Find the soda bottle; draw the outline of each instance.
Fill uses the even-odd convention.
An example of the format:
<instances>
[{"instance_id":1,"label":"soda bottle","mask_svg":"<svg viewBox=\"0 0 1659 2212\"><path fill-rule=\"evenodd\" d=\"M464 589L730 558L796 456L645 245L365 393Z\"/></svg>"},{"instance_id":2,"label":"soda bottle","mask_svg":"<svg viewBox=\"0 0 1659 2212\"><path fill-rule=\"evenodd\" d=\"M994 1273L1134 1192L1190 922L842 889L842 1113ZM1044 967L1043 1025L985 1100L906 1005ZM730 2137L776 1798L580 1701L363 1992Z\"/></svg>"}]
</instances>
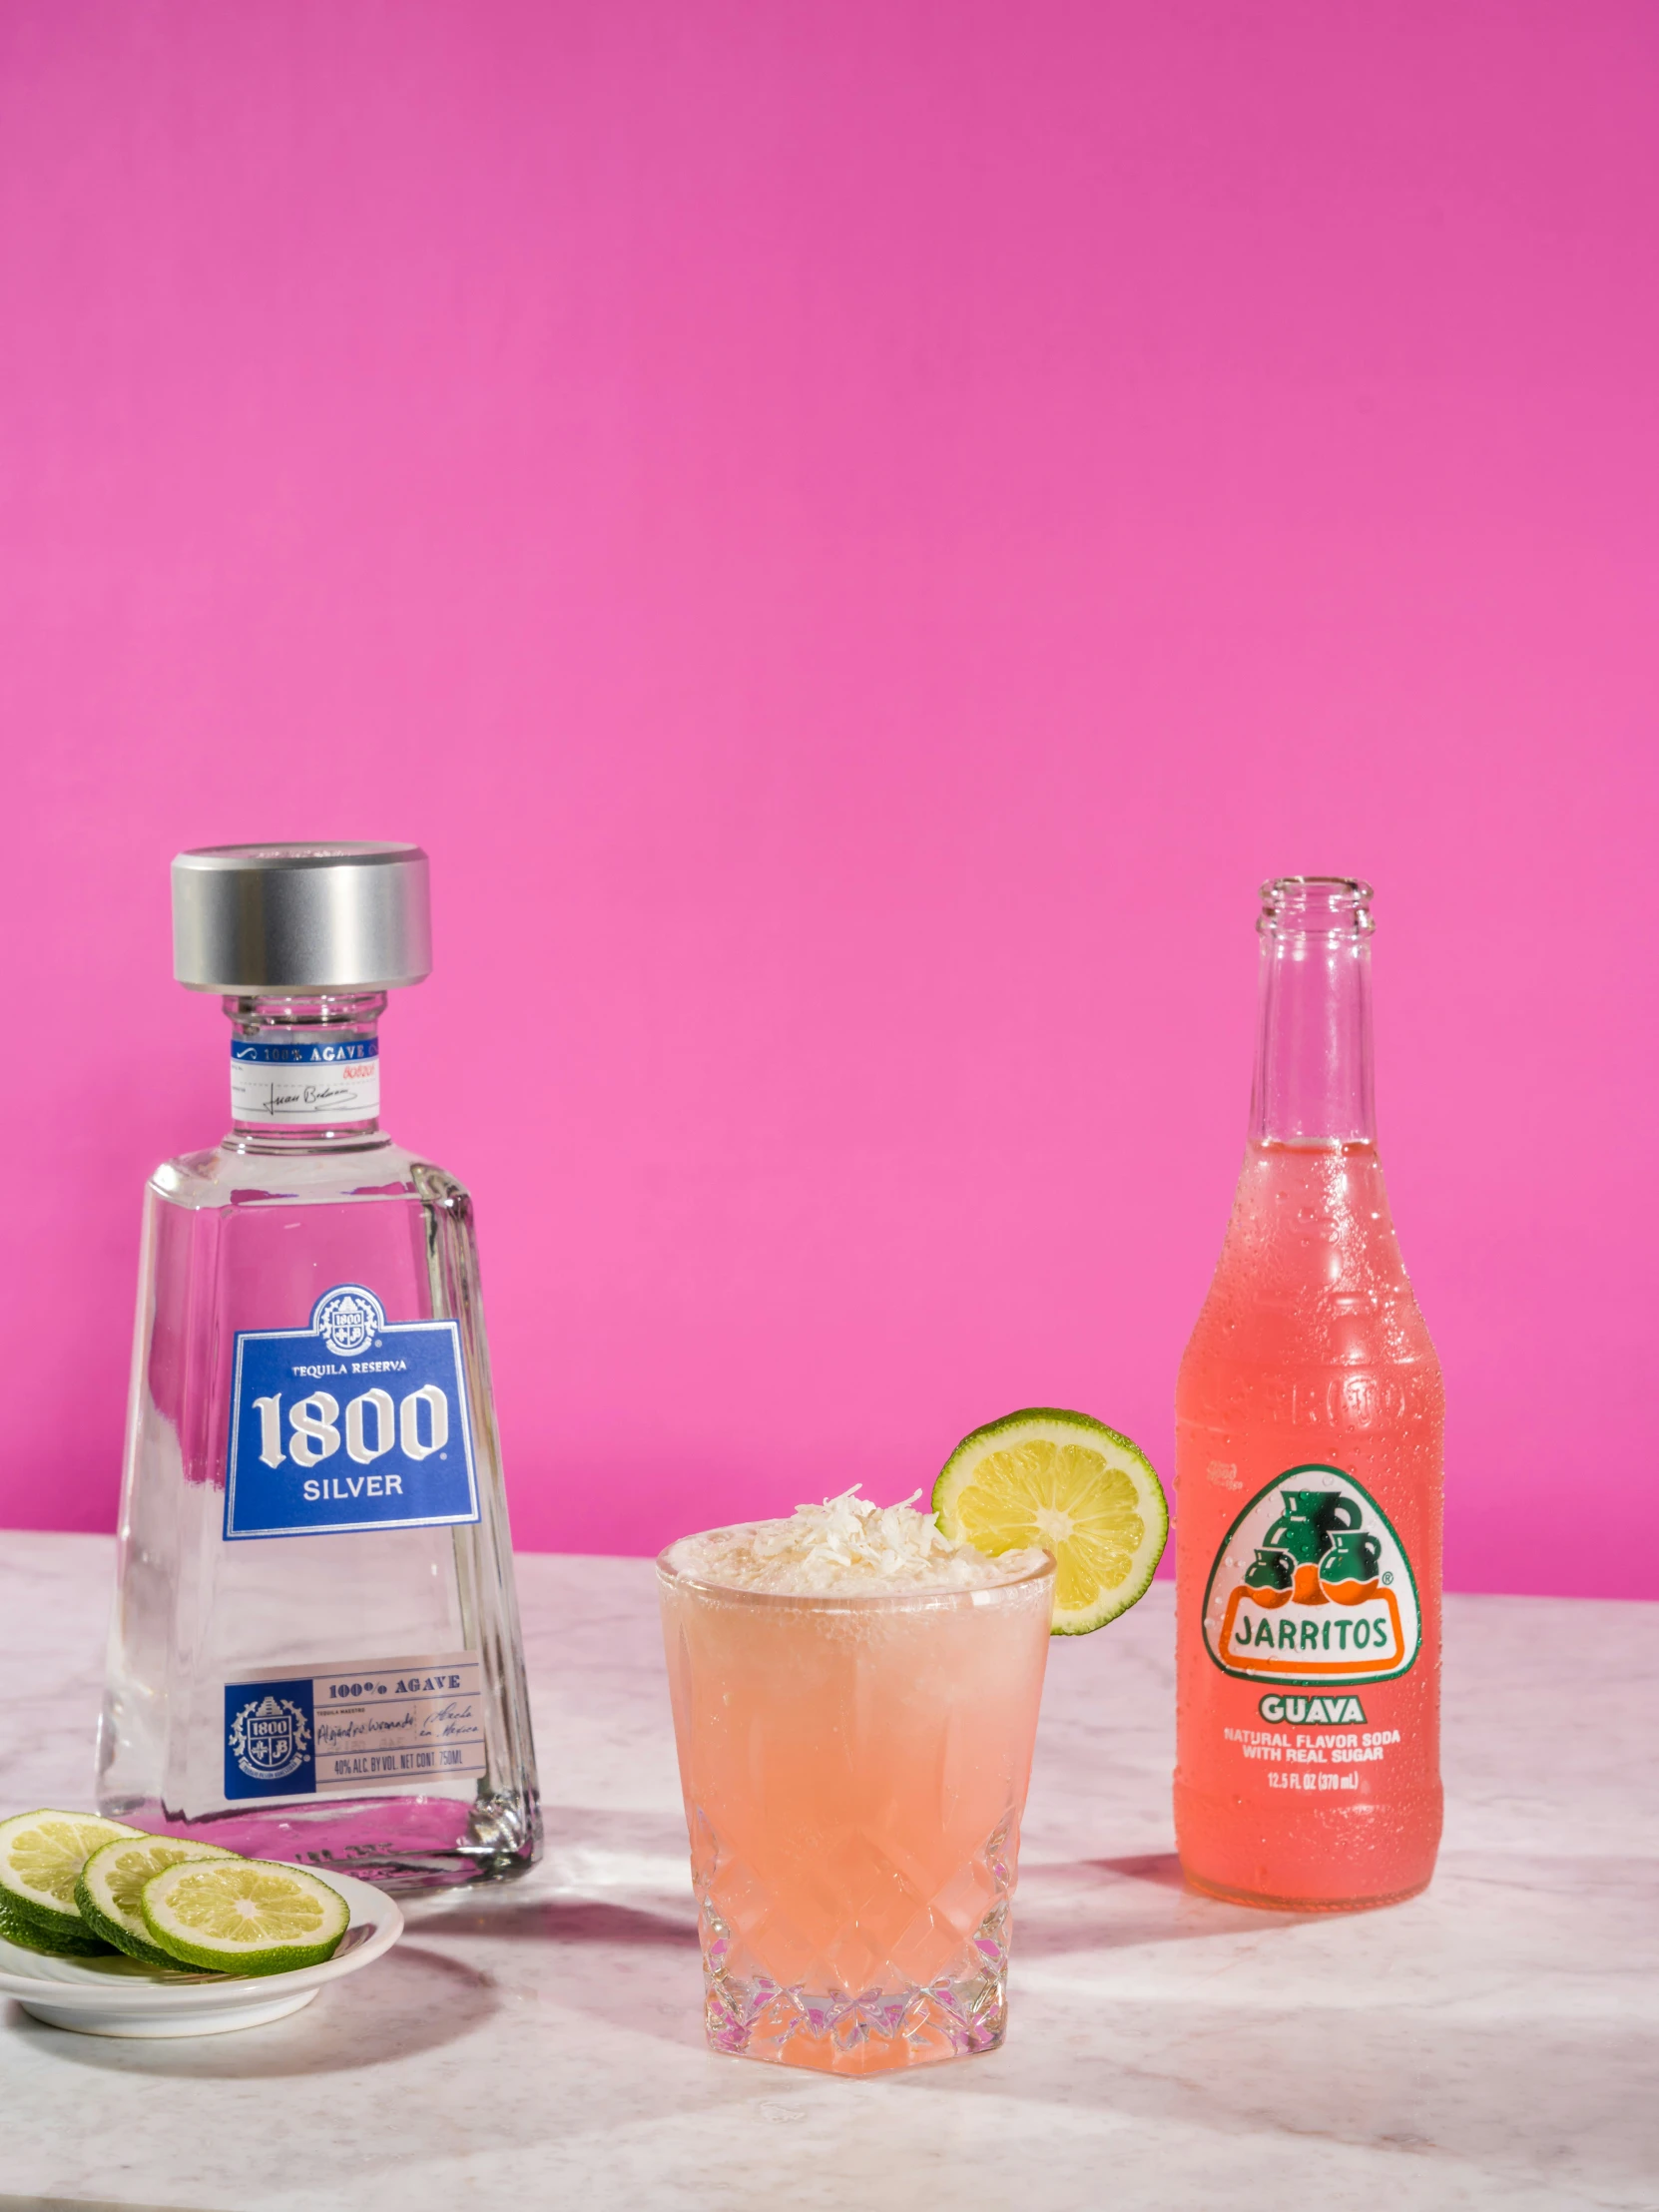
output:
<instances>
[{"instance_id":1,"label":"soda bottle","mask_svg":"<svg viewBox=\"0 0 1659 2212\"><path fill-rule=\"evenodd\" d=\"M1443 1391L1439 1365L1400 1258L1376 1145L1370 993L1371 886L1344 878L1285 877L1263 886L1260 1020L1250 1137L1219 1265L1180 1369L1177 1392L1178 1748L1174 1795L1178 1849L1187 1881L1215 1895L1256 1905L1319 1911L1382 1905L1413 1895L1431 1879L1442 1821L1438 1765Z\"/></svg>"}]
</instances>

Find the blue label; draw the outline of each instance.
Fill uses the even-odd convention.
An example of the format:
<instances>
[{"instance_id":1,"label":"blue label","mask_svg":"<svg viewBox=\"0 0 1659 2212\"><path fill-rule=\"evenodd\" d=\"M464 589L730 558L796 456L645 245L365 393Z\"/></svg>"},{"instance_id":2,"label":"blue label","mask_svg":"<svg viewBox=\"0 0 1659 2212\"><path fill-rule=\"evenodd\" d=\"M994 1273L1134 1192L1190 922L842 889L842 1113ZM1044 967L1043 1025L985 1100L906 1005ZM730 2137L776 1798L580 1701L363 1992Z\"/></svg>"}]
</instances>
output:
<instances>
[{"instance_id":1,"label":"blue label","mask_svg":"<svg viewBox=\"0 0 1659 2212\"><path fill-rule=\"evenodd\" d=\"M301 1678L227 1685L225 1693L225 1793L227 1800L315 1794L315 1742L312 1680Z\"/></svg>"},{"instance_id":2,"label":"blue label","mask_svg":"<svg viewBox=\"0 0 1659 2212\"><path fill-rule=\"evenodd\" d=\"M358 1285L341 1285L319 1299L305 1330L238 1332L235 1348L224 1535L231 1540L474 1522L480 1517L458 1327L452 1320L389 1324L375 1295Z\"/></svg>"},{"instance_id":3,"label":"blue label","mask_svg":"<svg viewBox=\"0 0 1659 2212\"><path fill-rule=\"evenodd\" d=\"M234 1062L261 1065L313 1065L378 1059L378 1038L334 1041L268 1041L252 1042L233 1037L230 1056Z\"/></svg>"}]
</instances>

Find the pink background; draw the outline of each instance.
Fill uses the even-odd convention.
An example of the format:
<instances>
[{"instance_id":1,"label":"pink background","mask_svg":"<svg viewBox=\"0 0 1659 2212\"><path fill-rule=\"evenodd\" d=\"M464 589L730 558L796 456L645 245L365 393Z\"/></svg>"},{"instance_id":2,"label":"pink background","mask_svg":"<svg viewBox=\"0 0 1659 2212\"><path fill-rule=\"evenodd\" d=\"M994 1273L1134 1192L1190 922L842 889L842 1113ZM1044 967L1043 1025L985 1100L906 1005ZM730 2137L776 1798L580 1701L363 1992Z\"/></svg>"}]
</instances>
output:
<instances>
[{"instance_id":1,"label":"pink background","mask_svg":"<svg viewBox=\"0 0 1659 2212\"><path fill-rule=\"evenodd\" d=\"M1659 12L1572 0L789 5L10 0L0 11L0 684L10 995L1 1520L105 1528L115 1510L142 1176L225 1124L225 1024L170 980L167 859L190 842L321 834L418 837L434 855L439 970L384 1025L389 1118L475 1187L517 1535L525 1546L649 1550L672 1532L860 1480L883 1498L923 1483L970 1424L1034 1399L1094 1408L1170 1462L1172 1377L1219 1244L1242 1141L1252 1037L1255 883L1280 869L1363 871L1377 883L1382 1132L1402 1239L1450 1377L1449 1575L1458 1586L1659 1594L1653 1439L1653 870L1659 479Z\"/></svg>"}]
</instances>

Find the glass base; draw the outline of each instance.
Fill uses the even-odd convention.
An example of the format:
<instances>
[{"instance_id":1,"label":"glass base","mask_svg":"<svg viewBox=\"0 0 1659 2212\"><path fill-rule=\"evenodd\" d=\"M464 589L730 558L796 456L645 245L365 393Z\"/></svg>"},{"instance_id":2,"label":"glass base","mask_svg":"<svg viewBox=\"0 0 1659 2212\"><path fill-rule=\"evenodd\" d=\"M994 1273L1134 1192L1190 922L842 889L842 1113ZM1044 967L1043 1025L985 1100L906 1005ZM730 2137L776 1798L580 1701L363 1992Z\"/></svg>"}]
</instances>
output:
<instances>
[{"instance_id":1,"label":"glass base","mask_svg":"<svg viewBox=\"0 0 1659 2212\"><path fill-rule=\"evenodd\" d=\"M1183 1866L1183 1879L1191 1889L1218 1900L1262 1910L1309 1915L1333 1915L1381 1909L1404 1902L1423 1893L1429 1885L1430 1876L1408 1887L1381 1895L1346 1899L1284 1897L1232 1888L1210 1881Z\"/></svg>"},{"instance_id":2,"label":"glass base","mask_svg":"<svg viewBox=\"0 0 1659 2212\"><path fill-rule=\"evenodd\" d=\"M1005 1978L999 1973L964 1984L942 1981L925 1988L877 1988L851 1995L838 1991L817 1992L760 1981L739 1988L728 1979L707 1975L706 2027L711 2050L776 2064L848 2075L870 2074L982 2053L1000 2046L1006 2031Z\"/></svg>"},{"instance_id":3,"label":"glass base","mask_svg":"<svg viewBox=\"0 0 1659 2212\"><path fill-rule=\"evenodd\" d=\"M417 1797L242 1807L195 1819L174 1815L157 1802L102 1805L104 1816L151 1832L220 1846L245 1856L312 1867L325 1878L331 1867L390 1893L407 1893L510 1879L529 1870L540 1856L541 1830L536 1801L517 1797L470 1801Z\"/></svg>"},{"instance_id":4,"label":"glass base","mask_svg":"<svg viewBox=\"0 0 1659 2212\"><path fill-rule=\"evenodd\" d=\"M894 1978L854 1992L796 1983L785 1985L764 1973L744 1974L731 1970L734 1945L729 1930L704 1908L705 2026L710 2047L720 2053L838 2074L868 2074L983 2053L1000 2046L1006 2031L1007 1906L998 1904L957 1953L952 1971L941 1972L924 1985Z\"/></svg>"}]
</instances>

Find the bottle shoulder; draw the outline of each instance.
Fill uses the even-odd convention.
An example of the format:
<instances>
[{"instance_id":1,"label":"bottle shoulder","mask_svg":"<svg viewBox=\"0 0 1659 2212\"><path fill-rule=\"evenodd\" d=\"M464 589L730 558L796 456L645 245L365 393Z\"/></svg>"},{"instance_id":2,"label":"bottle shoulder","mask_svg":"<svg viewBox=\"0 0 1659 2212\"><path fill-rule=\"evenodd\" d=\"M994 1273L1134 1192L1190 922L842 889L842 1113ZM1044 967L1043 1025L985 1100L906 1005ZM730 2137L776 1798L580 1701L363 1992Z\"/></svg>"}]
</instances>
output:
<instances>
[{"instance_id":1,"label":"bottle shoulder","mask_svg":"<svg viewBox=\"0 0 1659 2212\"><path fill-rule=\"evenodd\" d=\"M1205 1427L1274 1426L1306 1432L1310 1420L1327 1427L1421 1422L1435 1430L1444 1416L1444 1381L1438 1355L1409 1286L1400 1281L1382 1298L1318 1295L1258 1303L1244 1284L1213 1286L1180 1362L1175 1394L1177 1422Z\"/></svg>"},{"instance_id":2,"label":"bottle shoulder","mask_svg":"<svg viewBox=\"0 0 1659 2212\"><path fill-rule=\"evenodd\" d=\"M1377 1367L1409 1367L1437 1377L1440 1365L1426 1322L1407 1284L1399 1283L1382 1296L1326 1296L1257 1300L1248 1285L1213 1285L1186 1345L1180 1366L1183 1379L1213 1365L1236 1365L1254 1370Z\"/></svg>"},{"instance_id":3,"label":"bottle shoulder","mask_svg":"<svg viewBox=\"0 0 1659 2212\"><path fill-rule=\"evenodd\" d=\"M1429 1390L1438 1388L1439 1362L1401 1257L1375 1148L1255 1148L1247 1156L1217 1267L1182 1361L1181 1392L1191 1391L1205 1372L1233 1369L1249 1373L1395 1368L1415 1370Z\"/></svg>"},{"instance_id":4,"label":"bottle shoulder","mask_svg":"<svg viewBox=\"0 0 1659 2212\"><path fill-rule=\"evenodd\" d=\"M284 1206L409 1199L454 1210L469 1205L467 1190L453 1175L387 1139L335 1149L252 1148L229 1139L214 1148L179 1156L158 1166L149 1179L149 1194L167 1205L191 1212L275 1203Z\"/></svg>"}]
</instances>

